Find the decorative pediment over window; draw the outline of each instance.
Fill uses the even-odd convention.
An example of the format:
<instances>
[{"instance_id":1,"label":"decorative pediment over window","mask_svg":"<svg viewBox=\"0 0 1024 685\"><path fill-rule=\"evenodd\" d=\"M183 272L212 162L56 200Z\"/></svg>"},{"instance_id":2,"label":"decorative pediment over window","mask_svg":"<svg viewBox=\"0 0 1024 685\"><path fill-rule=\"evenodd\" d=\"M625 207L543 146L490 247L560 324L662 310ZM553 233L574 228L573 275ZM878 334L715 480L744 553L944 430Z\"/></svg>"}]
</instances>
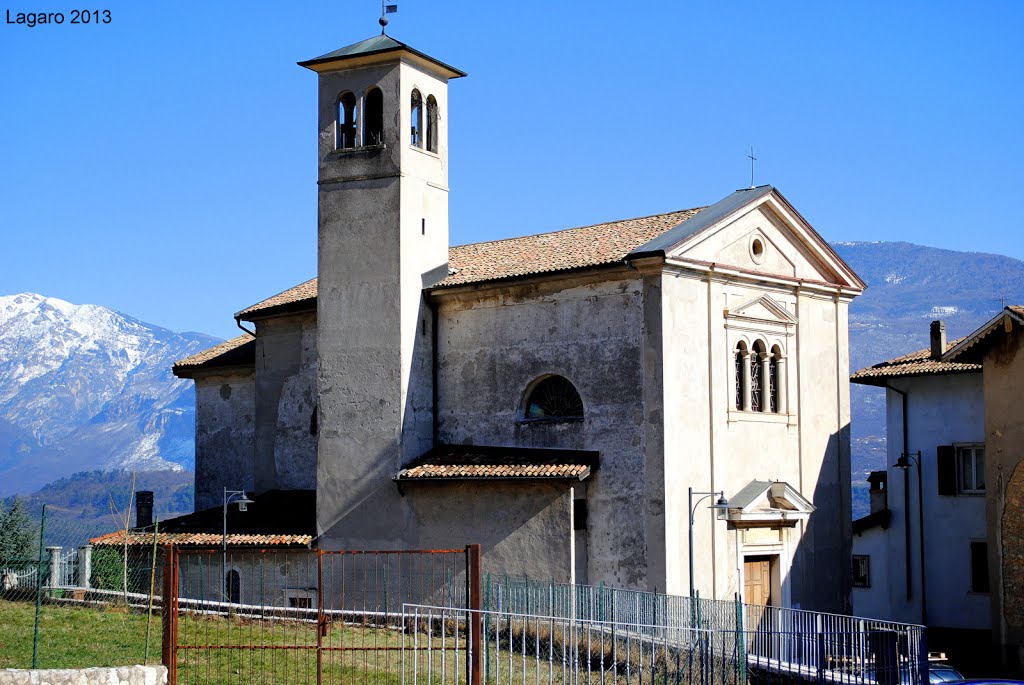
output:
<instances>
[{"instance_id":1,"label":"decorative pediment over window","mask_svg":"<svg viewBox=\"0 0 1024 685\"><path fill-rule=\"evenodd\" d=\"M797 521L807 519L815 509L814 505L789 484L781 481L762 481L754 480L728 499L726 519L738 526L769 526L794 525Z\"/></svg>"},{"instance_id":2,"label":"decorative pediment over window","mask_svg":"<svg viewBox=\"0 0 1024 685\"><path fill-rule=\"evenodd\" d=\"M797 325L797 319L782 305L766 294L758 297L732 309L726 309L724 313L727 320L781 324L787 327Z\"/></svg>"}]
</instances>

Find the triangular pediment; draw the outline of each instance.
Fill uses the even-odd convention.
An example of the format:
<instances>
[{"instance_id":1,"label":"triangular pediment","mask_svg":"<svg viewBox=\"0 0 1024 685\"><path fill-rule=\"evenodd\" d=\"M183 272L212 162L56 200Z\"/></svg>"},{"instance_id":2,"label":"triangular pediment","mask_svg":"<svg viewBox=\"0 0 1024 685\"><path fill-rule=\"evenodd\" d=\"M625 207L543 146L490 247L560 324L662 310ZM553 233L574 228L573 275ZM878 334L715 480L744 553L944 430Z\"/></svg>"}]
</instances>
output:
<instances>
[{"instance_id":1,"label":"triangular pediment","mask_svg":"<svg viewBox=\"0 0 1024 685\"><path fill-rule=\"evenodd\" d=\"M797 320L784 306L768 295L762 295L736 307L725 311L725 316L730 319L740 319L752 321L788 324L796 324Z\"/></svg>"},{"instance_id":2,"label":"triangular pediment","mask_svg":"<svg viewBox=\"0 0 1024 685\"><path fill-rule=\"evenodd\" d=\"M776 189L765 186L740 191L705 209L683 224L679 229L663 236L657 246L669 260L713 264L718 268L731 268L743 273L758 274L800 281L829 284L856 291L862 290L866 285Z\"/></svg>"},{"instance_id":3,"label":"triangular pediment","mask_svg":"<svg viewBox=\"0 0 1024 685\"><path fill-rule=\"evenodd\" d=\"M762 481L754 480L729 499L727 509L727 520L737 523L768 524L806 519L815 509L814 505L788 483L781 481Z\"/></svg>"}]
</instances>

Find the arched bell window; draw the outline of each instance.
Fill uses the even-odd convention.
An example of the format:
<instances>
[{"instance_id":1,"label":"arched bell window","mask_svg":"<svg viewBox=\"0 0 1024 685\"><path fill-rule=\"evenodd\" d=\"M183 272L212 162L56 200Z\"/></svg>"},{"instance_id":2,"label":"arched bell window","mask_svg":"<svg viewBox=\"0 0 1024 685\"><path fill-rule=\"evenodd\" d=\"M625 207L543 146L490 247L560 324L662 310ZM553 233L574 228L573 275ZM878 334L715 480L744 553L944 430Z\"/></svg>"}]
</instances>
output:
<instances>
[{"instance_id":1,"label":"arched bell window","mask_svg":"<svg viewBox=\"0 0 1024 685\"><path fill-rule=\"evenodd\" d=\"M364 145L371 146L384 145L384 137L383 95L380 88L373 87L368 90L365 98L364 115Z\"/></svg>"},{"instance_id":2,"label":"arched bell window","mask_svg":"<svg viewBox=\"0 0 1024 685\"><path fill-rule=\"evenodd\" d=\"M527 391L523 405L522 420L567 421L583 420L584 416L584 406L580 395L571 382L562 376L550 375L541 378L534 382Z\"/></svg>"},{"instance_id":3,"label":"arched bell window","mask_svg":"<svg viewBox=\"0 0 1024 685\"><path fill-rule=\"evenodd\" d=\"M427 97L426 140L426 148L431 152L438 153L438 139L439 135L438 124L438 105L435 96L431 95Z\"/></svg>"},{"instance_id":4,"label":"arched bell window","mask_svg":"<svg viewBox=\"0 0 1024 685\"><path fill-rule=\"evenodd\" d=\"M744 410L745 388L748 381L746 372L748 368L746 362L749 355L745 341L738 342L734 352L734 403L737 410Z\"/></svg>"},{"instance_id":5,"label":"arched bell window","mask_svg":"<svg viewBox=\"0 0 1024 685\"><path fill-rule=\"evenodd\" d=\"M750 410L755 411L763 411L766 409L765 404L765 394L764 392L767 381L764 377L764 363L766 356L765 344L759 340L754 342L750 356L749 362L750 368L750 387L751 401Z\"/></svg>"},{"instance_id":6,"label":"arched bell window","mask_svg":"<svg viewBox=\"0 0 1024 685\"><path fill-rule=\"evenodd\" d=\"M769 380L769 411L773 413L780 412L780 406L779 395L782 385L780 374L782 367L779 363L782 356L780 347L775 344L772 348L768 358Z\"/></svg>"},{"instance_id":7,"label":"arched bell window","mask_svg":"<svg viewBox=\"0 0 1024 685\"><path fill-rule=\"evenodd\" d=\"M410 145L423 148L423 102L422 97L419 91L414 89L411 96L411 130Z\"/></svg>"},{"instance_id":8,"label":"arched bell window","mask_svg":"<svg viewBox=\"0 0 1024 685\"><path fill-rule=\"evenodd\" d=\"M337 113L336 149L352 149L357 147L356 141L358 126L358 105L355 95L350 92L345 92L338 98Z\"/></svg>"}]
</instances>

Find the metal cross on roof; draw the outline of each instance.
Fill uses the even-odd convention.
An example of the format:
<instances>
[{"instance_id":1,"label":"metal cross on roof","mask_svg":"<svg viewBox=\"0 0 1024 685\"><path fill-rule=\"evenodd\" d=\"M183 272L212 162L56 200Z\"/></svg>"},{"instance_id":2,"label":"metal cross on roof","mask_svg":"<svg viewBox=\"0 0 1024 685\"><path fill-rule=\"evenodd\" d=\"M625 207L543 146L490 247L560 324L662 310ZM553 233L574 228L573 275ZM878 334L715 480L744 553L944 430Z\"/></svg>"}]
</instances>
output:
<instances>
[{"instance_id":1,"label":"metal cross on roof","mask_svg":"<svg viewBox=\"0 0 1024 685\"><path fill-rule=\"evenodd\" d=\"M751 167L750 188L754 188L754 177L755 163L757 159L754 155L754 150L751 145L750 150L748 157L751 161Z\"/></svg>"},{"instance_id":2,"label":"metal cross on roof","mask_svg":"<svg viewBox=\"0 0 1024 685\"><path fill-rule=\"evenodd\" d=\"M381 16L379 20L382 30L382 35L384 35L386 27L389 23L386 14L397 13L398 9L398 4L386 4L386 0L382 0Z\"/></svg>"}]
</instances>

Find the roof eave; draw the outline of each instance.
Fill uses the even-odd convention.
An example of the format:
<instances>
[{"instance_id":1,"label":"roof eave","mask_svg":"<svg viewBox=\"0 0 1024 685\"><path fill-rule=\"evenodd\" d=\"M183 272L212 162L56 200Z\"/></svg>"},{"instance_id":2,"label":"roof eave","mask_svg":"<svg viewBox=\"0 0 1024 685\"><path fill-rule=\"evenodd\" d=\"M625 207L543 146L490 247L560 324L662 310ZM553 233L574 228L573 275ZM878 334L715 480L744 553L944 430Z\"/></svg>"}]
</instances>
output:
<instances>
[{"instance_id":1,"label":"roof eave","mask_svg":"<svg viewBox=\"0 0 1024 685\"><path fill-rule=\"evenodd\" d=\"M467 76L467 73L408 46L404 45L368 51L354 55L330 56L325 56L298 62L297 65L319 73L333 70L332 65L348 62L350 66L366 65L390 61L379 57L385 57L393 53L400 59L404 52L414 57L413 62L424 62L435 71L449 80Z\"/></svg>"}]
</instances>

